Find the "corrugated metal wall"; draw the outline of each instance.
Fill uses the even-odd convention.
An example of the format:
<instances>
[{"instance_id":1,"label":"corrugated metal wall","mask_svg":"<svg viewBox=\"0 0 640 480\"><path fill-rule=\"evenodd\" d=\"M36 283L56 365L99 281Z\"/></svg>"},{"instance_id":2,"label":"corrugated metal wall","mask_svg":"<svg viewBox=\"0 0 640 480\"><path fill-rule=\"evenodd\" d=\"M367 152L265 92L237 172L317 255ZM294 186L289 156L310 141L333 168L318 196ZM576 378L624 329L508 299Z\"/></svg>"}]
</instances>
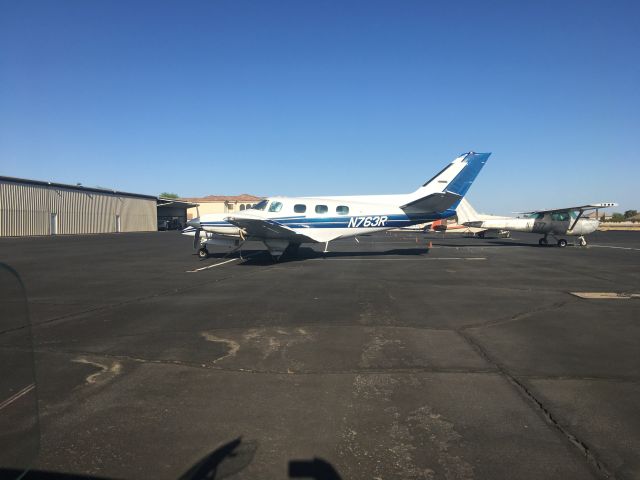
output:
<instances>
[{"instance_id":1,"label":"corrugated metal wall","mask_svg":"<svg viewBox=\"0 0 640 480\"><path fill-rule=\"evenodd\" d=\"M116 215L120 216L121 232L144 231L157 231L156 200L121 195L61 188L53 186L35 185L23 183L0 181L0 236L50 235L52 227L51 214L57 214L57 234L103 233L116 232Z\"/></svg>"}]
</instances>

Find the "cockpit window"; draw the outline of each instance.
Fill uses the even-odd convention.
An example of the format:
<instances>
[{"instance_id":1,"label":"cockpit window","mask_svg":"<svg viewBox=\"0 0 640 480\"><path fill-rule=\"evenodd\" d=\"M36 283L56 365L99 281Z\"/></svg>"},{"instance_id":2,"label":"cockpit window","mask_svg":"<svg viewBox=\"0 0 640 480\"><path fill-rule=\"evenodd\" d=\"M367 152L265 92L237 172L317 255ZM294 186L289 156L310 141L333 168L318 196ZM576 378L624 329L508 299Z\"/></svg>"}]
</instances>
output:
<instances>
[{"instance_id":1,"label":"cockpit window","mask_svg":"<svg viewBox=\"0 0 640 480\"><path fill-rule=\"evenodd\" d=\"M269 207L268 211L271 212L279 212L282 208L282 203L277 201L272 201Z\"/></svg>"},{"instance_id":2,"label":"cockpit window","mask_svg":"<svg viewBox=\"0 0 640 480\"><path fill-rule=\"evenodd\" d=\"M570 220L570 217L568 212L556 212L551 215L551 219L554 221L566 221Z\"/></svg>"},{"instance_id":3,"label":"cockpit window","mask_svg":"<svg viewBox=\"0 0 640 480\"><path fill-rule=\"evenodd\" d=\"M252 209L264 211L268 203L268 200L262 200L253 206Z\"/></svg>"}]
</instances>

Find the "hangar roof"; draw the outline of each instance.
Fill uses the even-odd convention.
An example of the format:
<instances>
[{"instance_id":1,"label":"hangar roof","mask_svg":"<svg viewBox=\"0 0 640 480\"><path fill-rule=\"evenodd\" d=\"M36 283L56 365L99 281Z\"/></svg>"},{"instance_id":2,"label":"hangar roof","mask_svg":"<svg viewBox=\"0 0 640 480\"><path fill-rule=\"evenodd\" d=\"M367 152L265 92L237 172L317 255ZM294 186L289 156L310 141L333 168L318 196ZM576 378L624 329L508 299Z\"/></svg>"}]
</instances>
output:
<instances>
[{"instance_id":1,"label":"hangar roof","mask_svg":"<svg viewBox=\"0 0 640 480\"><path fill-rule=\"evenodd\" d=\"M24 184L54 187L76 190L91 192L124 196L156 200L158 197L152 195L148 195L135 193L125 192L98 187L87 187L80 185L74 185L36 180L4 176L0 176L0 181Z\"/></svg>"},{"instance_id":2,"label":"hangar roof","mask_svg":"<svg viewBox=\"0 0 640 480\"><path fill-rule=\"evenodd\" d=\"M198 203L189 202L184 199L178 199L170 198L158 197L158 202L157 207L171 207L186 208L190 208L198 206Z\"/></svg>"}]
</instances>

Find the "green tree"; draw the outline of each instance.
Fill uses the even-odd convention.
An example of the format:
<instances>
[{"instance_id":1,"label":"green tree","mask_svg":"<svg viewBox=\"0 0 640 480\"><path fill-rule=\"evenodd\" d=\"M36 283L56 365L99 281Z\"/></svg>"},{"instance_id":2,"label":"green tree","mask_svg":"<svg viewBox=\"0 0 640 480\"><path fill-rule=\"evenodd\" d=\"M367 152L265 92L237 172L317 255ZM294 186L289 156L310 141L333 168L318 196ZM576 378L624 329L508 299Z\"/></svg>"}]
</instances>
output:
<instances>
[{"instance_id":1,"label":"green tree","mask_svg":"<svg viewBox=\"0 0 640 480\"><path fill-rule=\"evenodd\" d=\"M159 194L159 196L165 198L178 199L179 197L179 195L175 193L164 192Z\"/></svg>"},{"instance_id":2,"label":"green tree","mask_svg":"<svg viewBox=\"0 0 640 480\"><path fill-rule=\"evenodd\" d=\"M620 213L613 213L611 220L613 222L623 222L625 219L624 215Z\"/></svg>"},{"instance_id":3,"label":"green tree","mask_svg":"<svg viewBox=\"0 0 640 480\"><path fill-rule=\"evenodd\" d=\"M624 218L626 219L630 218L638 214L637 210L628 210L624 212Z\"/></svg>"}]
</instances>

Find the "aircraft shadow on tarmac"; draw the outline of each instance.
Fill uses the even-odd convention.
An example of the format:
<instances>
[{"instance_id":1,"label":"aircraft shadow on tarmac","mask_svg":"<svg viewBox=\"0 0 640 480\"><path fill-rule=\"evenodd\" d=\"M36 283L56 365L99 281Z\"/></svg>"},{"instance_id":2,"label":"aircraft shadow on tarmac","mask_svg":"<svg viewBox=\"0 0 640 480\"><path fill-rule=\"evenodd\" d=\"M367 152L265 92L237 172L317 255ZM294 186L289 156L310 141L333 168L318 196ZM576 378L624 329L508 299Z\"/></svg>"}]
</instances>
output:
<instances>
[{"instance_id":1,"label":"aircraft shadow on tarmac","mask_svg":"<svg viewBox=\"0 0 640 480\"><path fill-rule=\"evenodd\" d=\"M204 457L186 472L177 480L214 480L231 479L238 473L246 468L252 461L258 448L258 442L252 440L244 441L240 437L218 448ZM288 464L288 479L302 478L316 480L343 480L336 470L329 462L316 457L310 460L291 460ZM38 480L109 480L104 477L87 476L53 472L33 470L29 471L25 474L20 470L0 468L0 478L5 479Z\"/></svg>"},{"instance_id":2,"label":"aircraft shadow on tarmac","mask_svg":"<svg viewBox=\"0 0 640 480\"><path fill-rule=\"evenodd\" d=\"M395 249L381 251L333 251L327 252L317 251L311 248L302 248L294 255L284 255L279 259L278 263L289 263L326 258L355 258L374 257L397 256L423 256L429 254L429 248L417 248ZM248 266L263 265L269 265L274 263L274 261L267 251L255 251L251 254L247 252L243 252L244 261L240 265Z\"/></svg>"},{"instance_id":3,"label":"aircraft shadow on tarmac","mask_svg":"<svg viewBox=\"0 0 640 480\"><path fill-rule=\"evenodd\" d=\"M528 243L509 240L484 240L477 243L466 243L462 244L456 243L437 243L433 242L432 245L435 247L443 247L447 248L464 247L512 247L522 247L541 248L540 244L534 243ZM552 243L547 246L550 247L555 247L555 244Z\"/></svg>"}]
</instances>

